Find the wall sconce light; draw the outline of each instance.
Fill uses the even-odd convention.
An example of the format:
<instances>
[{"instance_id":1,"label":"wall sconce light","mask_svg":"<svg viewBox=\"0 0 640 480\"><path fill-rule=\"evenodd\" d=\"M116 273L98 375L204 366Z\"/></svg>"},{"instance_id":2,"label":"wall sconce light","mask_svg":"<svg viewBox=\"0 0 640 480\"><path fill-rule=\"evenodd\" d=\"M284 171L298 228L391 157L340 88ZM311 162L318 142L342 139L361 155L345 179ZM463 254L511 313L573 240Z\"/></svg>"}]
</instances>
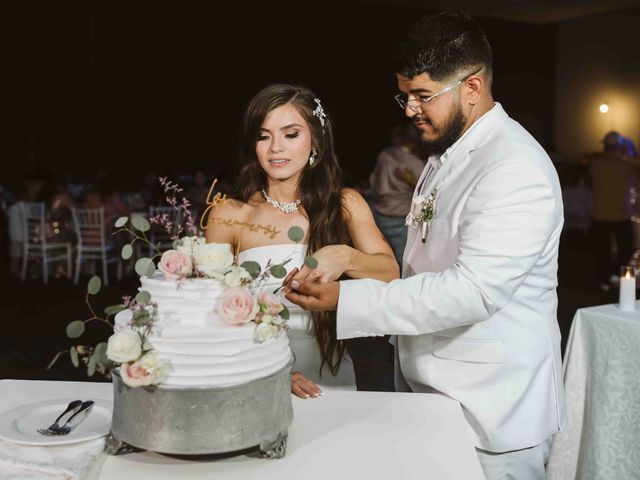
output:
<instances>
[{"instance_id":1,"label":"wall sconce light","mask_svg":"<svg viewBox=\"0 0 640 480\"><path fill-rule=\"evenodd\" d=\"M604 102L606 103L602 103L599 107L599 111L602 113L606 113L609 111L609 107L608 103Z\"/></svg>"}]
</instances>

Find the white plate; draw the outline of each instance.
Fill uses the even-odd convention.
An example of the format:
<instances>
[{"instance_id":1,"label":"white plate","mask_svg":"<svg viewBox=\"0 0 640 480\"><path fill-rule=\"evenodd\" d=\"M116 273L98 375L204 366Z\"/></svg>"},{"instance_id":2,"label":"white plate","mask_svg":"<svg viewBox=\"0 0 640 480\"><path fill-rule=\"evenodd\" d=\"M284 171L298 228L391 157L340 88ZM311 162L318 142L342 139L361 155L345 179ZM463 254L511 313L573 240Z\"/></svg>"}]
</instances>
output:
<instances>
[{"instance_id":1,"label":"white plate","mask_svg":"<svg viewBox=\"0 0 640 480\"><path fill-rule=\"evenodd\" d=\"M10 410L0 413L0 438L14 443L39 446L72 444L101 437L107 434L110 428L113 406L112 402L105 400L97 399L87 417L71 432L67 435L59 436L45 436L37 432L37 428L47 428L66 408L76 398L63 398L37 402L19 406Z\"/></svg>"}]
</instances>

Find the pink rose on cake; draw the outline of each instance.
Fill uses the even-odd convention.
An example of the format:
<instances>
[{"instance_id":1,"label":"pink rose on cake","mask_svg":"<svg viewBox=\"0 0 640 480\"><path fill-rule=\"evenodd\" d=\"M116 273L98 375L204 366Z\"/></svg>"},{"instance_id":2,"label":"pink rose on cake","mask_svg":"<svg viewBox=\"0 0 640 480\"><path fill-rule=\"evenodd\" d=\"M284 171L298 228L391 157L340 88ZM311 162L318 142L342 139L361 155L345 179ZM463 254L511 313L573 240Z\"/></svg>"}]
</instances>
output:
<instances>
[{"instance_id":1,"label":"pink rose on cake","mask_svg":"<svg viewBox=\"0 0 640 480\"><path fill-rule=\"evenodd\" d=\"M193 267L191 256L184 252L177 250L168 250L163 253L160 261L158 267L165 275L168 278L175 278L175 279L187 277L191 275Z\"/></svg>"},{"instance_id":2,"label":"pink rose on cake","mask_svg":"<svg viewBox=\"0 0 640 480\"><path fill-rule=\"evenodd\" d=\"M218 299L218 312L224 319L226 323L234 325L241 325L251 321L254 319L259 310L259 307L253 296L246 289L239 287L234 287L226 290Z\"/></svg>"},{"instance_id":3,"label":"pink rose on cake","mask_svg":"<svg viewBox=\"0 0 640 480\"><path fill-rule=\"evenodd\" d=\"M142 367L140 361L137 361L132 364L122 364L120 368L120 372L123 382L127 385L131 387L145 386L152 385L151 376L147 370Z\"/></svg>"},{"instance_id":4,"label":"pink rose on cake","mask_svg":"<svg viewBox=\"0 0 640 480\"><path fill-rule=\"evenodd\" d=\"M275 294L268 292L262 292L258 298L258 303L260 307L262 312L267 313L271 315L277 315L281 313L284 307L279 298Z\"/></svg>"},{"instance_id":5,"label":"pink rose on cake","mask_svg":"<svg viewBox=\"0 0 640 480\"><path fill-rule=\"evenodd\" d=\"M254 321L257 324L255 332L255 338L260 343L278 336L287 330L286 320L289 318L289 312L283 304L278 296L269 292L263 292L259 294L257 302L260 309Z\"/></svg>"},{"instance_id":6,"label":"pink rose on cake","mask_svg":"<svg viewBox=\"0 0 640 480\"><path fill-rule=\"evenodd\" d=\"M130 387L146 386L158 384L165 380L167 376L172 370L169 362L159 358L155 351L150 351L141 358L131 364L122 364L120 368L120 372L123 382Z\"/></svg>"}]
</instances>

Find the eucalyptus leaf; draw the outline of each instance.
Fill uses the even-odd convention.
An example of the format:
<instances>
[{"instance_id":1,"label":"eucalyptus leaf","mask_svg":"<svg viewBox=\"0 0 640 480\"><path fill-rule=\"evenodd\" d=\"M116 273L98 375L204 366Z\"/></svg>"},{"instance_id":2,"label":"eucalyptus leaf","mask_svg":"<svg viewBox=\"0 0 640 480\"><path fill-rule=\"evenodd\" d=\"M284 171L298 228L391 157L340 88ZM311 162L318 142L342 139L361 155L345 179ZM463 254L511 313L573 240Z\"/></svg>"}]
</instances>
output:
<instances>
[{"instance_id":1,"label":"eucalyptus leaf","mask_svg":"<svg viewBox=\"0 0 640 480\"><path fill-rule=\"evenodd\" d=\"M115 364L115 363L108 359L105 361L98 361L97 363L98 367L102 368L102 369L107 371L111 369Z\"/></svg>"},{"instance_id":2,"label":"eucalyptus leaf","mask_svg":"<svg viewBox=\"0 0 640 480\"><path fill-rule=\"evenodd\" d=\"M260 264L254 261L244 261L240 266L246 270L254 279L258 277L261 273L261 269Z\"/></svg>"},{"instance_id":3,"label":"eucalyptus leaf","mask_svg":"<svg viewBox=\"0 0 640 480\"><path fill-rule=\"evenodd\" d=\"M141 309L135 311L131 320L133 325L139 327L139 326L143 326L150 318L150 316L149 312L145 309Z\"/></svg>"},{"instance_id":4,"label":"eucalyptus leaf","mask_svg":"<svg viewBox=\"0 0 640 480\"><path fill-rule=\"evenodd\" d=\"M124 216L120 217L116 220L115 225L116 228L120 228L124 226L128 221L128 217Z\"/></svg>"},{"instance_id":5,"label":"eucalyptus leaf","mask_svg":"<svg viewBox=\"0 0 640 480\"><path fill-rule=\"evenodd\" d=\"M58 352L53 358L46 368L48 370L54 365L60 356L63 352Z\"/></svg>"},{"instance_id":6,"label":"eucalyptus leaf","mask_svg":"<svg viewBox=\"0 0 640 480\"><path fill-rule=\"evenodd\" d=\"M95 276L92 276L87 285L87 290L90 295L94 295L98 293L100 291L102 284L101 278L98 276L93 275Z\"/></svg>"},{"instance_id":7,"label":"eucalyptus leaf","mask_svg":"<svg viewBox=\"0 0 640 480\"><path fill-rule=\"evenodd\" d=\"M279 279L286 277L287 273L287 270L281 265L274 265L270 270L272 276Z\"/></svg>"},{"instance_id":8,"label":"eucalyptus leaf","mask_svg":"<svg viewBox=\"0 0 640 480\"><path fill-rule=\"evenodd\" d=\"M131 244L127 244L122 247L121 251L121 255L122 259L127 260L131 258L133 254L133 248Z\"/></svg>"},{"instance_id":9,"label":"eucalyptus leaf","mask_svg":"<svg viewBox=\"0 0 640 480\"><path fill-rule=\"evenodd\" d=\"M94 353L89 360L87 367L87 375L91 377L95 373L96 367L96 356Z\"/></svg>"},{"instance_id":10,"label":"eucalyptus leaf","mask_svg":"<svg viewBox=\"0 0 640 480\"><path fill-rule=\"evenodd\" d=\"M70 355L72 364L76 367L80 366L79 365L79 360L77 351L75 347L71 347L70 350Z\"/></svg>"},{"instance_id":11,"label":"eucalyptus leaf","mask_svg":"<svg viewBox=\"0 0 640 480\"><path fill-rule=\"evenodd\" d=\"M293 242L298 243L302 241L303 241L305 235L304 230L300 227L298 226L294 226L288 229L288 236Z\"/></svg>"},{"instance_id":12,"label":"eucalyptus leaf","mask_svg":"<svg viewBox=\"0 0 640 480\"><path fill-rule=\"evenodd\" d=\"M85 325L83 321L72 321L67 325L66 329L66 333L69 338L78 338L84 333L85 329Z\"/></svg>"},{"instance_id":13,"label":"eucalyptus leaf","mask_svg":"<svg viewBox=\"0 0 640 480\"><path fill-rule=\"evenodd\" d=\"M113 315L118 313L126 309L127 307L123 304L117 304L119 305L114 305L108 306L104 309L104 313L107 315Z\"/></svg>"},{"instance_id":14,"label":"eucalyptus leaf","mask_svg":"<svg viewBox=\"0 0 640 480\"><path fill-rule=\"evenodd\" d=\"M109 360L106 354L107 350L107 343L105 342L101 342L96 345L96 346L94 350L94 355L96 356L96 360L98 363L103 365L109 361Z\"/></svg>"},{"instance_id":15,"label":"eucalyptus leaf","mask_svg":"<svg viewBox=\"0 0 640 480\"><path fill-rule=\"evenodd\" d=\"M311 256L306 256L304 262L305 266L310 267L308 268L314 269L318 267L318 263L317 259Z\"/></svg>"},{"instance_id":16,"label":"eucalyptus leaf","mask_svg":"<svg viewBox=\"0 0 640 480\"><path fill-rule=\"evenodd\" d=\"M155 265L152 259L145 257L138 260L135 265L135 269L136 273L140 276L150 277L155 271Z\"/></svg>"},{"instance_id":17,"label":"eucalyptus leaf","mask_svg":"<svg viewBox=\"0 0 640 480\"><path fill-rule=\"evenodd\" d=\"M150 230L151 227L149 222L144 216L140 215L133 215L131 219L131 222L134 227L141 232L145 232Z\"/></svg>"},{"instance_id":18,"label":"eucalyptus leaf","mask_svg":"<svg viewBox=\"0 0 640 480\"><path fill-rule=\"evenodd\" d=\"M288 320L289 320L290 316L290 313L287 307L283 305L283 309L280 313L280 315L283 319Z\"/></svg>"},{"instance_id":19,"label":"eucalyptus leaf","mask_svg":"<svg viewBox=\"0 0 640 480\"><path fill-rule=\"evenodd\" d=\"M149 304L151 301L151 296L149 292L144 290L142 290L136 295L135 299L137 303L145 305Z\"/></svg>"}]
</instances>

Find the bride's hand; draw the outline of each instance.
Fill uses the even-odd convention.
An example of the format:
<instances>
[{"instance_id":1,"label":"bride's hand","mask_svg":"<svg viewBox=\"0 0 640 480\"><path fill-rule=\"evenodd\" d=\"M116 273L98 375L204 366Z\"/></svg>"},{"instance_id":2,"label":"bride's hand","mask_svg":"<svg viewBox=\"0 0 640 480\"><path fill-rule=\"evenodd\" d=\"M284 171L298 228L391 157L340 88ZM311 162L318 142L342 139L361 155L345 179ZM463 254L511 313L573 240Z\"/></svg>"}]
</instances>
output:
<instances>
[{"instance_id":1,"label":"bride's hand","mask_svg":"<svg viewBox=\"0 0 640 480\"><path fill-rule=\"evenodd\" d=\"M343 273L349 269L351 258L351 248L345 245L331 245L321 248L312 255L318 262L318 266L313 269L305 265L300 268L299 272L287 280L295 280L301 283L308 282L327 283L338 279ZM285 283L290 283L286 280Z\"/></svg>"},{"instance_id":2,"label":"bride's hand","mask_svg":"<svg viewBox=\"0 0 640 480\"><path fill-rule=\"evenodd\" d=\"M299 397L304 399L309 398L314 398L320 395L322 395L322 391L311 381L298 372L293 372L291 378L291 389L292 393Z\"/></svg>"}]
</instances>

